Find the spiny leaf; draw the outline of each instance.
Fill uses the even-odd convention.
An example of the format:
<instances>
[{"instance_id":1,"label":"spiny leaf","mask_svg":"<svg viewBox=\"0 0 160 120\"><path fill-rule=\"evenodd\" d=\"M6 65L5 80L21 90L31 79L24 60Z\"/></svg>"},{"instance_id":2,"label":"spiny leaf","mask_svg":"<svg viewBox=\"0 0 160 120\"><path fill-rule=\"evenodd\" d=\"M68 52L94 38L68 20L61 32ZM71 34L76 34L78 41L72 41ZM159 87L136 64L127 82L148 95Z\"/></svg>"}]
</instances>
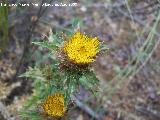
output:
<instances>
[{"instance_id":1,"label":"spiny leaf","mask_svg":"<svg viewBox=\"0 0 160 120\"><path fill-rule=\"evenodd\" d=\"M42 47L46 48L52 51L53 49L54 51L57 47L56 44L50 43L47 41L43 41L41 42L32 42L33 44L38 45Z\"/></svg>"},{"instance_id":2,"label":"spiny leaf","mask_svg":"<svg viewBox=\"0 0 160 120\"><path fill-rule=\"evenodd\" d=\"M107 51L108 53L109 48L106 44L102 43L104 44L100 44L100 51Z\"/></svg>"},{"instance_id":3,"label":"spiny leaf","mask_svg":"<svg viewBox=\"0 0 160 120\"><path fill-rule=\"evenodd\" d=\"M54 33L53 33L51 29L50 31L48 39L49 41L50 42L54 44L59 47L60 46L63 44L63 39L60 37L58 32Z\"/></svg>"}]
</instances>

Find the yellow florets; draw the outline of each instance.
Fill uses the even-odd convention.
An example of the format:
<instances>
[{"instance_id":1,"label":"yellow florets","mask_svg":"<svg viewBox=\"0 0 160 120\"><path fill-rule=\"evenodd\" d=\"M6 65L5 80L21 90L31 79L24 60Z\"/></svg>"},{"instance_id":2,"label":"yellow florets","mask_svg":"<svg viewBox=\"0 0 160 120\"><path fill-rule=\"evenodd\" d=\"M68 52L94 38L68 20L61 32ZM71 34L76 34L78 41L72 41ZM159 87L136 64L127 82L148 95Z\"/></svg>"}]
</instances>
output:
<instances>
[{"instance_id":1,"label":"yellow florets","mask_svg":"<svg viewBox=\"0 0 160 120\"><path fill-rule=\"evenodd\" d=\"M65 112L64 100L64 96L60 93L56 93L53 95L48 96L42 104L43 109L45 113L49 116L54 117L63 117L63 116Z\"/></svg>"},{"instance_id":2,"label":"yellow florets","mask_svg":"<svg viewBox=\"0 0 160 120\"><path fill-rule=\"evenodd\" d=\"M69 60L77 64L86 64L94 62L95 58L94 58L99 51L99 45L100 43L97 37L94 38L90 37L86 36L88 35L82 34L81 35L80 31L77 31L74 35L71 36L70 40L64 43L64 53L68 56Z\"/></svg>"}]
</instances>

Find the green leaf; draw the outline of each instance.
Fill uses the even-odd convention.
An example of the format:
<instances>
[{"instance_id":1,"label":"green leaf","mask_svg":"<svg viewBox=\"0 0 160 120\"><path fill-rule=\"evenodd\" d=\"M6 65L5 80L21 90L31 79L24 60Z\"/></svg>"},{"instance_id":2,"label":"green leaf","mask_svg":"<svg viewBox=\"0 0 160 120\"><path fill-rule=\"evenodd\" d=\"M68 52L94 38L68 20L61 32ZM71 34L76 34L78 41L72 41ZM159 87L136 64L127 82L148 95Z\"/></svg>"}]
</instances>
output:
<instances>
[{"instance_id":1,"label":"green leaf","mask_svg":"<svg viewBox=\"0 0 160 120\"><path fill-rule=\"evenodd\" d=\"M41 114L36 111L26 111L22 110L24 111L20 111L19 117L20 116L24 118L26 118L30 120L43 120L43 118L39 115Z\"/></svg>"},{"instance_id":2,"label":"green leaf","mask_svg":"<svg viewBox=\"0 0 160 120\"><path fill-rule=\"evenodd\" d=\"M73 18L71 22L72 26L72 28L77 28L78 24L80 26L78 27L83 27L84 25L82 19L78 18Z\"/></svg>"},{"instance_id":3,"label":"green leaf","mask_svg":"<svg viewBox=\"0 0 160 120\"><path fill-rule=\"evenodd\" d=\"M56 44L50 43L47 41L43 41L41 42L32 42L33 44L38 45L42 47L46 48L52 51L53 49L54 51L57 47Z\"/></svg>"},{"instance_id":4,"label":"green leaf","mask_svg":"<svg viewBox=\"0 0 160 120\"><path fill-rule=\"evenodd\" d=\"M74 31L72 30L73 31L65 29L64 32L65 32L68 37L69 35L69 37L73 35Z\"/></svg>"},{"instance_id":5,"label":"green leaf","mask_svg":"<svg viewBox=\"0 0 160 120\"><path fill-rule=\"evenodd\" d=\"M91 89L93 85L90 83L86 77L87 76L82 76L79 80L81 85L83 86L88 90L90 90Z\"/></svg>"},{"instance_id":6,"label":"green leaf","mask_svg":"<svg viewBox=\"0 0 160 120\"><path fill-rule=\"evenodd\" d=\"M79 78L80 85L84 86L83 87L91 92L93 92L91 93L95 95L95 93L93 89L93 87L98 85L99 83L99 81L96 76L94 72L92 71L86 71L80 79Z\"/></svg>"},{"instance_id":7,"label":"green leaf","mask_svg":"<svg viewBox=\"0 0 160 120\"><path fill-rule=\"evenodd\" d=\"M19 76L20 77L28 77L39 80L44 80L45 79L41 70L40 69L35 67L36 68L33 68L29 67L28 71L27 71Z\"/></svg>"},{"instance_id":8,"label":"green leaf","mask_svg":"<svg viewBox=\"0 0 160 120\"><path fill-rule=\"evenodd\" d=\"M59 47L60 46L63 44L63 40L61 37L60 38L58 33L54 34L53 33L51 30L50 33L48 40L49 38L49 42L52 42L50 43L55 44L55 46Z\"/></svg>"},{"instance_id":9,"label":"green leaf","mask_svg":"<svg viewBox=\"0 0 160 120\"><path fill-rule=\"evenodd\" d=\"M100 44L100 51L107 51L108 53L109 48L106 44L102 43L104 44Z\"/></svg>"},{"instance_id":10,"label":"green leaf","mask_svg":"<svg viewBox=\"0 0 160 120\"><path fill-rule=\"evenodd\" d=\"M32 96L27 102L24 106L23 108L26 109L30 108L34 108L35 106L35 104L38 100L38 96Z\"/></svg>"}]
</instances>

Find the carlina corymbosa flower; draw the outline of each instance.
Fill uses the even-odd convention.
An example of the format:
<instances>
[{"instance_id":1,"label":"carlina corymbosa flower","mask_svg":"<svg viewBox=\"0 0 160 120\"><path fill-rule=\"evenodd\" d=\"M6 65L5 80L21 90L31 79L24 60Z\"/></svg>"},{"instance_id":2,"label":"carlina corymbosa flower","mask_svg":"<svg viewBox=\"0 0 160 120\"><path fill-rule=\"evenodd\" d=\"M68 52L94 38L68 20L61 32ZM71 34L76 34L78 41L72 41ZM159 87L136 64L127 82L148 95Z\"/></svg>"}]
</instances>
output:
<instances>
[{"instance_id":1,"label":"carlina corymbosa flower","mask_svg":"<svg viewBox=\"0 0 160 120\"><path fill-rule=\"evenodd\" d=\"M95 57L99 51L99 47L100 43L97 37L90 37L84 34L82 34L79 30L73 34L69 40L64 42L64 44L63 48L64 52L70 61L74 63L79 65L82 64L87 64L91 63L95 61Z\"/></svg>"},{"instance_id":2,"label":"carlina corymbosa flower","mask_svg":"<svg viewBox=\"0 0 160 120\"><path fill-rule=\"evenodd\" d=\"M44 113L48 115L50 117L55 117L55 118L59 117L63 117L65 112L64 97L62 93L58 92L52 95L50 95L46 98L42 104L42 106Z\"/></svg>"}]
</instances>

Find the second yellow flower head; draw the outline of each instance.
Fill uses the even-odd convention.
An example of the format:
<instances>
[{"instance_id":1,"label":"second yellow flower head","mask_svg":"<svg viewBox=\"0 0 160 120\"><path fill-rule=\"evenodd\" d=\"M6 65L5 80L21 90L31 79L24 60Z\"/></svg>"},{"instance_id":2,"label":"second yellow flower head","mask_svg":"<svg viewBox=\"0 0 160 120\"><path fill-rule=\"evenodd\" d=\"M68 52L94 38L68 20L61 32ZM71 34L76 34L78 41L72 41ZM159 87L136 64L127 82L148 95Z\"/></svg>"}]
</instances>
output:
<instances>
[{"instance_id":1,"label":"second yellow flower head","mask_svg":"<svg viewBox=\"0 0 160 120\"><path fill-rule=\"evenodd\" d=\"M53 95L48 96L42 104L43 109L45 114L46 114L51 117L63 117L63 116L65 112L64 97L61 93L56 93Z\"/></svg>"}]
</instances>

